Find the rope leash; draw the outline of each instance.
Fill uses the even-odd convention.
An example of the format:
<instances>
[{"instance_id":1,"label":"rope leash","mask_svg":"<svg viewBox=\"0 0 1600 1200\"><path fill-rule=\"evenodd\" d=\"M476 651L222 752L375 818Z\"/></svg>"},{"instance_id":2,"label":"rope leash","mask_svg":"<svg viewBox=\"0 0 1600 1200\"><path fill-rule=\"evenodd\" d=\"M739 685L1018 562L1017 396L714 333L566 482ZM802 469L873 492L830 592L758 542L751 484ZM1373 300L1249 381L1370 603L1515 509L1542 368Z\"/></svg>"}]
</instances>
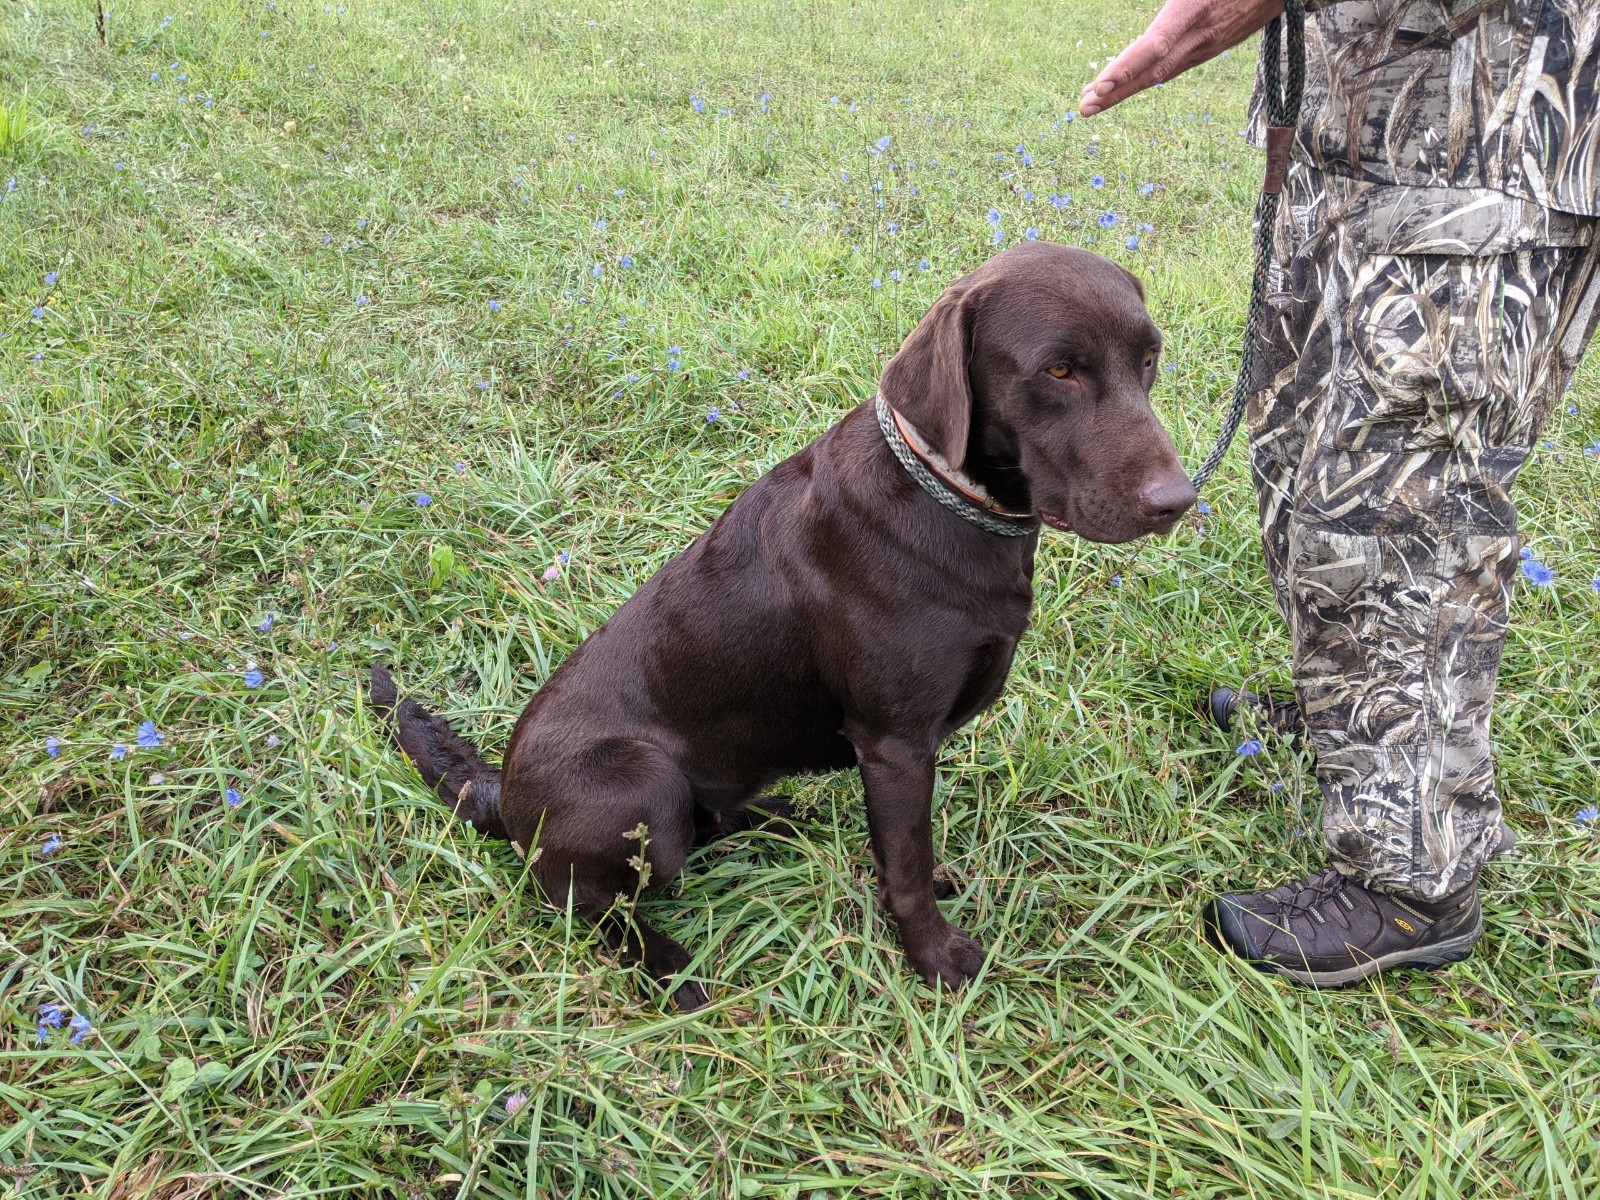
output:
<instances>
[{"instance_id":1,"label":"rope leash","mask_svg":"<svg viewBox=\"0 0 1600 1200\"><path fill-rule=\"evenodd\" d=\"M1232 401L1211 452L1190 480L1197 491L1211 479L1222 462L1245 414L1254 364L1257 336L1262 330L1266 307L1265 294L1277 211L1303 95L1305 60L1303 0L1285 0L1285 13L1267 24L1260 47L1267 115L1267 151L1266 174L1255 211L1255 259L1240 369ZM1288 80L1281 78L1285 41L1287 45Z\"/></svg>"}]
</instances>

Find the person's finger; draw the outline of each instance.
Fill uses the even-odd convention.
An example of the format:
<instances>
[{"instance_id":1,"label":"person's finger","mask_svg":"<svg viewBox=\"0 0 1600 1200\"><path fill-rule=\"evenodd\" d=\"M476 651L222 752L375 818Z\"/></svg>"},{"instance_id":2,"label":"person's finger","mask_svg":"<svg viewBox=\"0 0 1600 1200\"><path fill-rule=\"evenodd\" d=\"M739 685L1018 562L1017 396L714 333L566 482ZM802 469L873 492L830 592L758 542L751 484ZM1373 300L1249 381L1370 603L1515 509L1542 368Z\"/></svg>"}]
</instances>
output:
<instances>
[{"instance_id":1,"label":"person's finger","mask_svg":"<svg viewBox=\"0 0 1600 1200\"><path fill-rule=\"evenodd\" d=\"M1207 57L1201 50L1199 38L1190 33L1176 42L1166 36L1142 38L1109 65L1085 89L1080 101L1079 112L1085 116L1092 116L1149 87L1166 81Z\"/></svg>"},{"instance_id":2,"label":"person's finger","mask_svg":"<svg viewBox=\"0 0 1600 1200\"><path fill-rule=\"evenodd\" d=\"M1201 38L1195 32L1195 12L1169 7L1161 10L1148 28L1106 66L1086 88L1080 106L1080 114L1088 116L1110 107L1121 100L1176 73L1174 61L1186 56Z\"/></svg>"}]
</instances>

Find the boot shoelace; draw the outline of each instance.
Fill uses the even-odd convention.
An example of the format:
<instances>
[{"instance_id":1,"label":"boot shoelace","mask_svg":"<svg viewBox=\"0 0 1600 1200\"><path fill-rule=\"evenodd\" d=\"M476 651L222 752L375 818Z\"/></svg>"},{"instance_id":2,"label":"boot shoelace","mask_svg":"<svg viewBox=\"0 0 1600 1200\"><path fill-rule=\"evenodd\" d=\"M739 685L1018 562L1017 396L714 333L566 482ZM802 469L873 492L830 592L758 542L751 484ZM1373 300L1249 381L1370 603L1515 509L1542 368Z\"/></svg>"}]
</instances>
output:
<instances>
[{"instance_id":1,"label":"boot shoelace","mask_svg":"<svg viewBox=\"0 0 1600 1200\"><path fill-rule=\"evenodd\" d=\"M1344 927L1350 928L1347 905L1334 902L1349 888L1349 878L1330 867L1309 877L1289 896L1276 901L1279 919L1284 920L1305 915L1314 909L1333 912Z\"/></svg>"}]
</instances>

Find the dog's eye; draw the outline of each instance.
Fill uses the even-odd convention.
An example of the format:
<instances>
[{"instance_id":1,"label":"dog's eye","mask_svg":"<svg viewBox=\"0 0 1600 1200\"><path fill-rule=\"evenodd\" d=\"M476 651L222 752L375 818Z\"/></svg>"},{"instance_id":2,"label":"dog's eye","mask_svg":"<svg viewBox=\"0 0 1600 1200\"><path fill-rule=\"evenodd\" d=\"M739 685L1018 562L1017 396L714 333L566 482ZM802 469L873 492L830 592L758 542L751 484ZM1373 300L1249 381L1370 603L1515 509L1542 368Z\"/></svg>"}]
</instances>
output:
<instances>
[{"instance_id":1,"label":"dog's eye","mask_svg":"<svg viewBox=\"0 0 1600 1200\"><path fill-rule=\"evenodd\" d=\"M1067 379L1072 373L1070 365L1066 364L1058 364L1047 369L1047 373L1053 377L1059 379Z\"/></svg>"},{"instance_id":2,"label":"dog's eye","mask_svg":"<svg viewBox=\"0 0 1600 1200\"><path fill-rule=\"evenodd\" d=\"M1154 351L1147 351L1144 357L1143 364L1144 369L1148 370L1152 368L1154 364L1156 355Z\"/></svg>"}]
</instances>

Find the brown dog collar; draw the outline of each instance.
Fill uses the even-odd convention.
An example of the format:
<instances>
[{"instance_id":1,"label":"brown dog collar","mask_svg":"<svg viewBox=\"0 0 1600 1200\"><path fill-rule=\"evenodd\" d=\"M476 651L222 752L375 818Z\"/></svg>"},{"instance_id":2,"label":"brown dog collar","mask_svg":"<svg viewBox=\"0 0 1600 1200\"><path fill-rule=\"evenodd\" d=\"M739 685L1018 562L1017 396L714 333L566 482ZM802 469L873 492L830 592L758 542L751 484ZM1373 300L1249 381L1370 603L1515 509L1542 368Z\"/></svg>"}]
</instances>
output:
<instances>
[{"instance_id":1,"label":"brown dog collar","mask_svg":"<svg viewBox=\"0 0 1600 1200\"><path fill-rule=\"evenodd\" d=\"M938 452L929 447L919 431L879 393L874 399L879 428L895 457L924 490L943 506L991 533L1003 536L1025 536L1036 531L1039 521L1037 513L1007 510L980 484L949 464Z\"/></svg>"}]
</instances>

